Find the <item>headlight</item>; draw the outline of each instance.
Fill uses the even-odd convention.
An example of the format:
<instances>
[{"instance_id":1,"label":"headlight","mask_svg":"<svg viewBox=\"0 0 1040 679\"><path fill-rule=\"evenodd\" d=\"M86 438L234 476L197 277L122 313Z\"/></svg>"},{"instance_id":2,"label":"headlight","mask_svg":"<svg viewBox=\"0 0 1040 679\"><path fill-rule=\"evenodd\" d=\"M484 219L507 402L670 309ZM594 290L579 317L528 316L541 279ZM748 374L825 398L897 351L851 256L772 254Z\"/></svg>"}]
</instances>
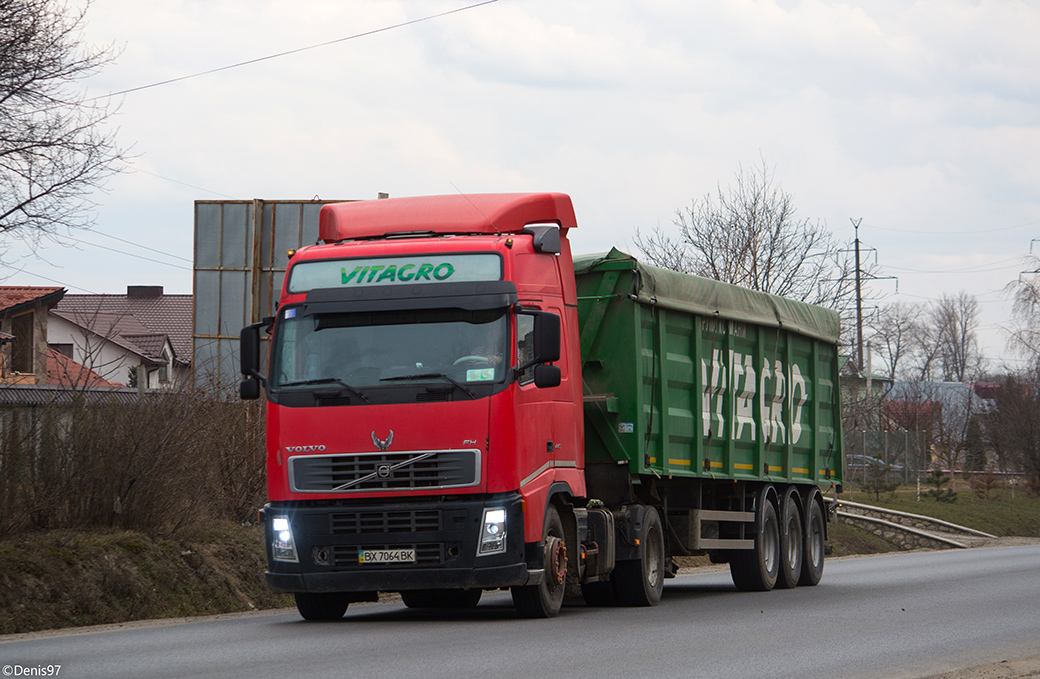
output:
<instances>
[{"instance_id":1,"label":"headlight","mask_svg":"<svg viewBox=\"0 0 1040 679\"><path fill-rule=\"evenodd\" d=\"M506 526L507 515L506 510L501 508L486 508L483 514L482 530L477 555L479 556L506 552L506 547L507 525Z\"/></svg>"},{"instance_id":2,"label":"headlight","mask_svg":"<svg viewBox=\"0 0 1040 679\"><path fill-rule=\"evenodd\" d=\"M272 553L273 559L277 561L294 562L298 562L298 559L293 538L291 527L288 518L279 516L272 518L271 526L273 535L272 540Z\"/></svg>"}]
</instances>

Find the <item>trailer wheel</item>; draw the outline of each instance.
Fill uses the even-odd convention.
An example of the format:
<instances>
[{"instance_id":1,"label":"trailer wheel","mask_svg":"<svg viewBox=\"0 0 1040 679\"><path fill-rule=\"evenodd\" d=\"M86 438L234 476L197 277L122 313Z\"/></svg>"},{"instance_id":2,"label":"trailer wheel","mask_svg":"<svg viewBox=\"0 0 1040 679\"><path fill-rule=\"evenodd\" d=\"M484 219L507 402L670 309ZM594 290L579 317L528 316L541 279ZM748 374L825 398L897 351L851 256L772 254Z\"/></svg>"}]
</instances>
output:
<instances>
[{"instance_id":1,"label":"trailer wheel","mask_svg":"<svg viewBox=\"0 0 1040 679\"><path fill-rule=\"evenodd\" d=\"M780 562L777 580L775 587L785 589L793 588L797 586L801 577L803 565L805 544L802 515L796 493L793 488L788 488L781 504L780 533Z\"/></svg>"},{"instance_id":2,"label":"trailer wheel","mask_svg":"<svg viewBox=\"0 0 1040 679\"><path fill-rule=\"evenodd\" d=\"M537 585L530 585L511 588L511 594L515 609L521 617L532 618L546 618L555 617L559 612L564 598L567 569L567 556L563 526L557 508L551 504L546 509L543 534L543 564L545 575L543 582Z\"/></svg>"},{"instance_id":3,"label":"trailer wheel","mask_svg":"<svg viewBox=\"0 0 1040 679\"><path fill-rule=\"evenodd\" d=\"M823 513L815 497L808 502L806 524L804 539L805 543L803 564L799 584L803 586L815 586L820 582L824 568L825 552L825 530Z\"/></svg>"},{"instance_id":4,"label":"trailer wheel","mask_svg":"<svg viewBox=\"0 0 1040 679\"><path fill-rule=\"evenodd\" d=\"M780 558L780 543L777 516L774 507L764 492L758 497L758 506L756 510L756 528L754 536L754 549L733 551L730 561L731 576L738 589L742 591L769 591L774 587L778 574Z\"/></svg>"},{"instance_id":5,"label":"trailer wheel","mask_svg":"<svg viewBox=\"0 0 1040 679\"><path fill-rule=\"evenodd\" d=\"M341 619L347 610L350 601L348 593L293 593L299 613L305 620L316 621L331 621Z\"/></svg>"},{"instance_id":6,"label":"trailer wheel","mask_svg":"<svg viewBox=\"0 0 1040 679\"><path fill-rule=\"evenodd\" d=\"M639 542L639 559L617 562L612 578L619 601L625 606L653 606L658 604L662 594L665 570L665 553L662 523L656 508L649 507L644 515Z\"/></svg>"},{"instance_id":7,"label":"trailer wheel","mask_svg":"<svg viewBox=\"0 0 1040 679\"><path fill-rule=\"evenodd\" d=\"M409 608L440 608L459 609L476 607L482 595L482 589L437 589L433 590L414 590L401 592L402 601Z\"/></svg>"}]
</instances>

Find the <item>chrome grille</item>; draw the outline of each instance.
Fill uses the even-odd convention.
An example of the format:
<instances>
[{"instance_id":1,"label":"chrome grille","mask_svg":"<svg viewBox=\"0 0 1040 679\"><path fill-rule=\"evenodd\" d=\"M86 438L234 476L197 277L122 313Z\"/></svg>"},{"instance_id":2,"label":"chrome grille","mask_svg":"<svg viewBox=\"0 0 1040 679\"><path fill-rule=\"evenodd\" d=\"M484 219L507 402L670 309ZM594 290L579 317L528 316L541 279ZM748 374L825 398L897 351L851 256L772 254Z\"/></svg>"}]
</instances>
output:
<instances>
[{"instance_id":1,"label":"chrome grille","mask_svg":"<svg viewBox=\"0 0 1040 679\"><path fill-rule=\"evenodd\" d=\"M392 490L458 488L477 485L480 481L480 451L475 449L465 450L388 452L339 455L305 455L290 457L288 461L290 487L293 492L308 493L343 493Z\"/></svg>"}]
</instances>

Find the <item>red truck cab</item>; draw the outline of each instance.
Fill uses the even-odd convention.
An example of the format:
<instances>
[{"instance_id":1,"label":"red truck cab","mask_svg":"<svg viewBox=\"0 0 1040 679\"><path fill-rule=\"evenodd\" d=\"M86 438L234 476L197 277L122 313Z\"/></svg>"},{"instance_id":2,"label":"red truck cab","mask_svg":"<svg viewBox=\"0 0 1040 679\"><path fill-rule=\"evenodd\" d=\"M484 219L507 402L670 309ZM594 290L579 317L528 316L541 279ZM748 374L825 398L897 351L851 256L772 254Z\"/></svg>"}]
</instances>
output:
<instances>
[{"instance_id":1,"label":"red truck cab","mask_svg":"<svg viewBox=\"0 0 1040 679\"><path fill-rule=\"evenodd\" d=\"M474 604L483 589L513 588L518 609L532 615L553 615L559 608L568 561L577 566L580 508L564 524L554 505L585 507L582 401L575 284L567 232L577 224L568 195L545 193L405 198L325 205L320 214L320 244L299 249L290 257L276 316L242 331L243 398L257 398L262 388L267 398L267 477L269 502L262 512L267 531L268 583L274 590L293 593L306 618L339 618L349 602L374 598L378 591L401 591L407 603ZM267 374L260 373L260 327L270 331Z\"/></svg>"}]
</instances>

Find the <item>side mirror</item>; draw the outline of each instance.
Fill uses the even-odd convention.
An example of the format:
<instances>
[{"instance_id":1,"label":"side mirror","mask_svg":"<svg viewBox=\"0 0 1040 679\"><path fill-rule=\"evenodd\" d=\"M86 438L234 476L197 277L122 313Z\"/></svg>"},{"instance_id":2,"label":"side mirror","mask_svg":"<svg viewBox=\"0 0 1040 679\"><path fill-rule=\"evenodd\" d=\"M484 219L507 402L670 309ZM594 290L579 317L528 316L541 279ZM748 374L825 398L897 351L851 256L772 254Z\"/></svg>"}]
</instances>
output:
<instances>
[{"instance_id":1,"label":"side mirror","mask_svg":"<svg viewBox=\"0 0 1040 679\"><path fill-rule=\"evenodd\" d=\"M551 388L560 386L562 373L560 367L541 364L535 366L534 371L534 383L537 388Z\"/></svg>"},{"instance_id":2,"label":"side mirror","mask_svg":"<svg viewBox=\"0 0 1040 679\"><path fill-rule=\"evenodd\" d=\"M243 328L240 334L240 372L245 378L240 385L240 398L244 400L254 400L259 398L261 387L265 380L264 376L260 373L260 329L266 327L270 333L272 318L266 318L259 323L255 323Z\"/></svg>"},{"instance_id":3,"label":"side mirror","mask_svg":"<svg viewBox=\"0 0 1040 679\"><path fill-rule=\"evenodd\" d=\"M560 360L561 344L561 328L560 317L555 314L547 312L539 312L534 316L533 363L550 363Z\"/></svg>"},{"instance_id":4,"label":"side mirror","mask_svg":"<svg viewBox=\"0 0 1040 679\"><path fill-rule=\"evenodd\" d=\"M259 335L260 325L254 324L241 329L240 338L240 370L243 375L248 376L253 376L259 372L260 352L260 340Z\"/></svg>"},{"instance_id":5,"label":"side mirror","mask_svg":"<svg viewBox=\"0 0 1040 679\"><path fill-rule=\"evenodd\" d=\"M260 381L255 377L251 377L240 382L240 398L243 400L255 400L259 398L260 394Z\"/></svg>"}]
</instances>

